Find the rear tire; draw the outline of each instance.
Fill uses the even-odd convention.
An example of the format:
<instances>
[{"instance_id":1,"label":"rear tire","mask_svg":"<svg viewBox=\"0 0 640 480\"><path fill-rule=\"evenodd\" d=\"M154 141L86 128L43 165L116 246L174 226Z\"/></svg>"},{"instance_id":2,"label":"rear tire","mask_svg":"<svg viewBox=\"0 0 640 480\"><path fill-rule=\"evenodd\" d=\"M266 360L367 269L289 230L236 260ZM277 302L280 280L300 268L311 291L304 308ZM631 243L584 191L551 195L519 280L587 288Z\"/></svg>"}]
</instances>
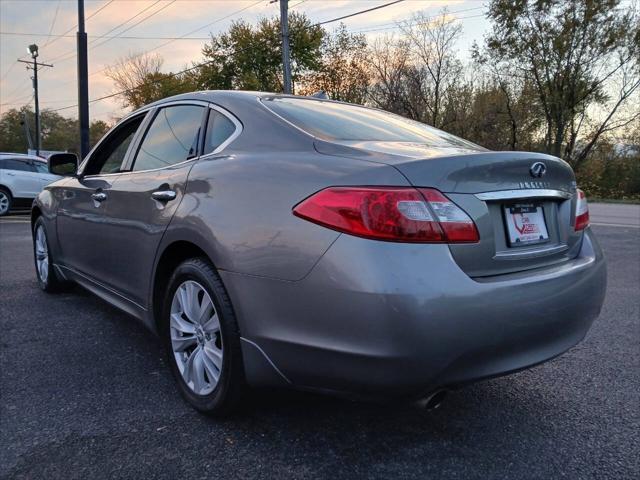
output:
<instances>
[{"instance_id":1,"label":"rear tire","mask_svg":"<svg viewBox=\"0 0 640 480\"><path fill-rule=\"evenodd\" d=\"M13 200L11 193L4 187L0 187L0 217L8 214L12 208Z\"/></svg>"},{"instance_id":2,"label":"rear tire","mask_svg":"<svg viewBox=\"0 0 640 480\"><path fill-rule=\"evenodd\" d=\"M70 285L68 281L61 279L57 274L54 267L54 261L51 255L51 250L45 225L42 217L38 217L34 224L33 233L34 260L35 264L36 274L40 288L47 293L54 293L63 290Z\"/></svg>"},{"instance_id":3,"label":"rear tire","mask_svg":"<svg viewBox=\"0 0 640 480\"><path fill-rule=\"evenodd\" d=\"M240 405L245 392L245 378L240 343L240 335L232 305L220 278L211 263L206 258L195 258L184 261L176 268L169 282L162 310L161 333L167 354L170 367L182 396L198 411L212 415L221 416L229 414Z\"/></svg>"}]
</instances>

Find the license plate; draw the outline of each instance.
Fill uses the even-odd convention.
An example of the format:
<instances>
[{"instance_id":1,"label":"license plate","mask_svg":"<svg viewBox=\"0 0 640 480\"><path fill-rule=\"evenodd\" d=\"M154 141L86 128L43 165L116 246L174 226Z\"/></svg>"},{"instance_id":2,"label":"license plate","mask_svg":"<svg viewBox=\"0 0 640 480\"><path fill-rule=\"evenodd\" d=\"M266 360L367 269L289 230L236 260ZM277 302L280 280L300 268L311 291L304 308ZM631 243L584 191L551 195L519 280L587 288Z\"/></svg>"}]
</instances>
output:
<instances>
[{"instance_id":1,"label":"license plate","mask_svg":"<svg viewBox=\"0 0 640 480\"><path fill-rule=\"evenodd\" d=\"M529 244L545 242L549 238L542 207L532 204L517 204L504 207L510 246L531 245Z\"/></svg>"}]
</instances>

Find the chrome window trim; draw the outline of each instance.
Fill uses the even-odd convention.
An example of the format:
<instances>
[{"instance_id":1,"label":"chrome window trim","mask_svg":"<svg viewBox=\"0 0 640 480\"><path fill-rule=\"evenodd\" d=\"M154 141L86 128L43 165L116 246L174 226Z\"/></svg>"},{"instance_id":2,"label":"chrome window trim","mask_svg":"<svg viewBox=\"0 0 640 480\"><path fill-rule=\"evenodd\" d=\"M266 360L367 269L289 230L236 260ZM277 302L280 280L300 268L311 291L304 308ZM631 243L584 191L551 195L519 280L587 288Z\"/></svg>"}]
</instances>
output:
<instances>
[{"instance_id":1,"label":"chrome window trim","mask_svg":"<svg viewBox=\"0 0 640 480\"><path fill-rule=\"evenodd\" d=\"M225 109L217 105L213 104L209 104L209 108L215 110L223 115L233 123L235 127L235 131L223 142L215 149L211 152L202 155L201 158L207 156L213 155L219 153L237 138L241 134L243 130L243 126L241 122L232 114ZM206 130L205 133L205 143L206 141Z\"/></svg>"},{"instance_id":2,"label":"chrome window trim","mask_svg":"<svg viewBox=\"0 0 640 480\"><path fill-rule=\"evenodd\" d=\"M87 164L95 150L99 148L100 146L111 133L122 125L136 116L144 113L145 117L153 107L148 105L147 107L143 107L125 116L119 121L97 142L84 159L82 159L78 167L78 174L84 178L90 178L115 175L119 175L121 172L102 174L82 175L85 169ZM126 153L125 158L126 160Z\"/></svg>"},{"instance_id":3,"label":"chrome window trim","mask_svg":"<svg viewBox=\"0 0 640 480\"><path fill-rule=\"evenodd\" d=\"M277 97L271 96L267 96L263 97L257 96L256 100L264 109L284 122L313 140L326 141L314 135L300 127L284 117L267 106L263 101L272 101L270 100Z\"/></svg>"},{"instance_id":4,"label":"chrome window trim","mask_svg":"<svg viewBox=\"0 0 640 480\"><path fill-rule=\"evenodd\" d=\"M503 200L529 198L554 198L569 199L575 194L561 190L549 189L515 189L513 190L508 190L487 192L475 194L476 198L484 201Z\"/></svg>"},{"instance_id":5,"label":"chrome window trim","mask_svg":"<svg viewBox=\"0 0 640 480\"><path fill-rule=\"evenodd\" d=\"M199 100L179 100L181 101L169 102L161 105L146 107L135 112L122 119L117 125L113 127L114 129L127 120L136 114L147 113L154 108L162 108L170 106L187 105L194 105L215 110L227 117L235 125L235 132L230 136L212 152L196 157L188 159L178 163L153 169L141 170L133 170L104 174L87 175L83 178L89 178L110 176L135 174L165 170L181 166L189 162L193 162L220 152L236 139L243 132L243 125L235 116L225 109L217 105L207 102ZM102 140L93 148L95 149L103 141ZM87 157L88 160L93 149Z\"/></svg>"}]
</instances>

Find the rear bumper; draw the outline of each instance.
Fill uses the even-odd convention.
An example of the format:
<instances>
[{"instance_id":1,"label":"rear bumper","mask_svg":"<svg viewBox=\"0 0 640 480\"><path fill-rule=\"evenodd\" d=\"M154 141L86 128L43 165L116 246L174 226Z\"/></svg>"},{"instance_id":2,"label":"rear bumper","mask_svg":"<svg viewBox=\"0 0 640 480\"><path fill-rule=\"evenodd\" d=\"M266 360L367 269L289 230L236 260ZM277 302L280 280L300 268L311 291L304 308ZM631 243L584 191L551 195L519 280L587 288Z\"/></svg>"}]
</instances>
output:
<instances>
[{"instance_id":1,"label":"rear bumper","mask_svg":"<svg viewBox=\"0 0 640 480\"><path fill-rule=\"evenodd\" d=\"M529 367L557 356L578 343L585 335L601 309L606 289L606 268L602 252L591 232L587 229L578 257L561 265L523 273L473 280L456 265L446 245L413 245L371 241L342 234L305 279L297 282L286 282L223 272L223 278L236 307L243 337L253 342L288 381L296 386L361 394L412 395L442 387L448 387ZM251 366L247 365L249 383L273 383Z\"/></svg>"}]
</instances>

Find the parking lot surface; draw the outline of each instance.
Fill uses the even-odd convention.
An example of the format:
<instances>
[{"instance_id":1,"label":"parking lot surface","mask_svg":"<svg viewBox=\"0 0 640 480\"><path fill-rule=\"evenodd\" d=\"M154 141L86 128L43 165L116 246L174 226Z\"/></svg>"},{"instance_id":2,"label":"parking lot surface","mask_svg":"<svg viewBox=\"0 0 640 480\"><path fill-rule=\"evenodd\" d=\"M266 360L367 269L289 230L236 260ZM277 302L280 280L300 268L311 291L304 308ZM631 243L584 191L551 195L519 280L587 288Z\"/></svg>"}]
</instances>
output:
<instances>
[{"instance_id":1,"label":"parking lot surface","mask_svg":"<svg viewBox=\"0 0 640 480\"><path fill-rule=\"evenodd\" d=\"M637 227L593 226L608 259L608 291L605 306L585 341L558 359L518 374L481 383L451 393L439 410L424 412L407 405L370 404L286 391L254 391L246 409L231 419L215 420L196 413L181 400L170 376L159 341L136 322L80 288L54 296L39 291L35 278L28 218L13 216L0 220L0 476L4 478L311 478L612 478L638 478L640 468L640 231Z\"/></svg>"}]
</instances>

